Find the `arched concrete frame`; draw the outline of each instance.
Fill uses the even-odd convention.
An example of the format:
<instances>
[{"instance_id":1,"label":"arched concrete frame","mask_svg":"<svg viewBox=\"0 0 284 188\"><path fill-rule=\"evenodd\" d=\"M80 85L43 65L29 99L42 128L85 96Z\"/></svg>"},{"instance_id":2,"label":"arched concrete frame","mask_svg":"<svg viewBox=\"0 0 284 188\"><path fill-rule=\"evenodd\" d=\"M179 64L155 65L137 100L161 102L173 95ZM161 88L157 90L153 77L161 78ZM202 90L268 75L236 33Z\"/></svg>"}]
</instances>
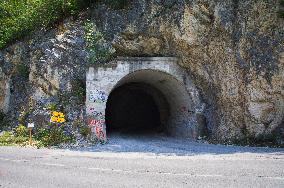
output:
<instances>
[{"instance_id":1,"label":"arched concrete frame","mask_svg":"<svg viewBox=\"0 0 284 188\"><path fill-rule=\"evenodd\" d=\"M90 67L87 73L86 106L86 110L88 117L88 124L92 127L92 131L99 139L106 139L105 111L108 97L112 91L121 86L131 83L140 83L142 88L152 96L156 103L159 109L162 123L167 133L172 136L194 139L196 139L198 135L200 123L197 117L202 111L203 106L200 101L198 91L185 70L178 65L178 59L173 57L135 57L127 58L123 57L109 63L109 64L96 67Z\"/></svg>"}]
</instances>

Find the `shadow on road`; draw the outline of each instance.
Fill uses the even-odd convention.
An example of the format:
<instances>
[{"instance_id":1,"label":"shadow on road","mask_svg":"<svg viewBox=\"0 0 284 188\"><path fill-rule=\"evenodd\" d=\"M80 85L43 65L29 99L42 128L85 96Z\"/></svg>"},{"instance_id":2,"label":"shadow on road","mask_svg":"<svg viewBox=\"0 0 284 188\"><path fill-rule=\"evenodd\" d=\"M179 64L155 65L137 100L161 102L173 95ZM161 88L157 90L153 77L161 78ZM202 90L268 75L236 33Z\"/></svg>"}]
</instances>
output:
<instances>
[{"instance_id":1,"label":"shadow on road","mask_svg":"<svg viewBox=\"0 0 284 188\"><path fill-rule=\"evenodd\" d=\"M118 133L110 135L108 143L103 145L97 145L90 147L81 148L75 149L71 149L77 151L100 152L106 152L119 153L123 152L146 153L158 155L186 156L200 155L204 155L209 154L213 155L245 153L253 153L277 155L284 155L284 148L278 148L256 147L247 147L227 145L216 145L204 143L183 139L168 137L162 134L152 134L134 135L120 134Z\"/></svg>"}]
</instances>

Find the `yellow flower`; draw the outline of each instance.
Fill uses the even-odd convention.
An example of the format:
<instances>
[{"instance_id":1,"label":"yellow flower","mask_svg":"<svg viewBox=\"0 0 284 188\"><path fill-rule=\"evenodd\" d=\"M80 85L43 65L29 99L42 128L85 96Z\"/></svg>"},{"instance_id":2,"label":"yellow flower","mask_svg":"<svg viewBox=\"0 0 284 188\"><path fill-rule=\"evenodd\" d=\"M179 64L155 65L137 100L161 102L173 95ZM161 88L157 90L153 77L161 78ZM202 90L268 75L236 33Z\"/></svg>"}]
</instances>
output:
<instances>
[{"instance_id":1,"label":"yellow flower","mask_svg":"<svg viewBox=\"0 0 284 188\"><path fill-rule=\"evenodd\" d=\"M53 111L52 114L54 116L58 116L59 114L59 112Z\"/></svg>"},{"instance_id":2,"label":"yellow flower","mask_svg":"<svg viewBox=\"0 0 284 188\"><path fill-rule=\"evenodd\" d=\"M65 117L63 113L59 113L59 117L64 118Z\"/></svg>"},{"instance_id":3,"label":"yellow flower","mask_svg":"<svg viewBox=\"0 0 284 188\"><path fill-rule=\"evenodd\" d=\"M53 116L51 118L52 123L53 122L57 122L58 120L58 118Z\"/></svg>"}]
</instances>

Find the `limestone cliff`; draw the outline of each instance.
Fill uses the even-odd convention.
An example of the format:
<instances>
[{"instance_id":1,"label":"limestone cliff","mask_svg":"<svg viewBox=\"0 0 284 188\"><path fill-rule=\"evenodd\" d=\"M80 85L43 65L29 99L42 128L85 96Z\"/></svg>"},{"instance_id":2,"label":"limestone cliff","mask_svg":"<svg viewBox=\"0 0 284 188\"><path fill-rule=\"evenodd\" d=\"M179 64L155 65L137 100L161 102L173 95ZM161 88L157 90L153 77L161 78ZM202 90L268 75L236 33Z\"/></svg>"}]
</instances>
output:
<instances>
[{"instance_id":1,"label":"limestone cliff","mask_svg":"<svg viewBox=\"0 0 284 188\"><path fill-rule=\"evenodd\" d=\"M232 142L258 138L260 139L272 137L277 138L278 143L283 143L284 131L284 20L278 16L279 3L273 0L229 0L225 1L217 0L212 1L206 0L159 0L155 1L144 0L135 1L125 9L115 10L103 4L99 4L76 19L69 19L54 29L47 31L41 31L32 36L5 49L0 52L1 69L0 74L1 89L0 98L0 104L3 109L8 110L4 104L10 103L9 110L16 118L19 114L19 109L27 104L31 95L36 105L43 106L49 101L55 100L57 95L72 90L72 80L79 78L84 78L87 56L85 49L83 23L88 16L106 36L107 40L116 50L116 56L175 56L180 58L180 65L188 71L202 95L202 100L206 105L204 114L210 139L218 141ZM25 64L29 69L29 75L27 79L22 79L13 71L18 64ZM79 108L68 108L74 119L80 112ZM44 113L34 106L34 115Z\"/></svg>"}]
</instances>

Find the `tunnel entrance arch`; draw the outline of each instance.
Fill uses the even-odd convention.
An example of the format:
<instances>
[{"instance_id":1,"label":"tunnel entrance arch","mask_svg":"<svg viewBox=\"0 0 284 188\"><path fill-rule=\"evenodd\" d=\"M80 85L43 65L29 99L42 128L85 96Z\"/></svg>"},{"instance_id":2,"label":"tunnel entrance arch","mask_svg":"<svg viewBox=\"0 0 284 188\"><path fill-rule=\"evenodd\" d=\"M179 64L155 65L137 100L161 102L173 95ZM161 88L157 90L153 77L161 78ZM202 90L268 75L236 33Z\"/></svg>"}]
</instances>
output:
<instances>
[{"instance_id":1,"label":"tunnel entrance arch","mask_svg":"<svg viewBox=\"0 0 284 188\"><path fill-rule=\"evenodd\" d=\"M177 137L181 137L194 139L198 136L201 125L197 117L202 109L202 105L199 100L199 93L187 74L178 64L178 58L169 57L143 58L138 58L120 58L106 65L97 67L90 67L87 73L87 87L86 110L88 117L88 123L91 128L93 133L100 139L106 139L106 135L109 131L117 129L130 131L153 130L163 131L169 135Z\"/></svg>"},{"instance_id":2,"label":"tunnel entrance arch","mask_svg":"<svg viewBox=\"0 0 284 188\"><path fill-rule=\"evenodd\" d=\"M115 132L121 132L131 134L140 134L151 133L163 130L163 125L166 120L168 114L167 111L169 108L163 95L155 88L145 83L137 82L127 82L120 86L115 87L109 96L107 101L105 114L106 124L106 129L108 133Z\"/></svg>"}]
</instances>

